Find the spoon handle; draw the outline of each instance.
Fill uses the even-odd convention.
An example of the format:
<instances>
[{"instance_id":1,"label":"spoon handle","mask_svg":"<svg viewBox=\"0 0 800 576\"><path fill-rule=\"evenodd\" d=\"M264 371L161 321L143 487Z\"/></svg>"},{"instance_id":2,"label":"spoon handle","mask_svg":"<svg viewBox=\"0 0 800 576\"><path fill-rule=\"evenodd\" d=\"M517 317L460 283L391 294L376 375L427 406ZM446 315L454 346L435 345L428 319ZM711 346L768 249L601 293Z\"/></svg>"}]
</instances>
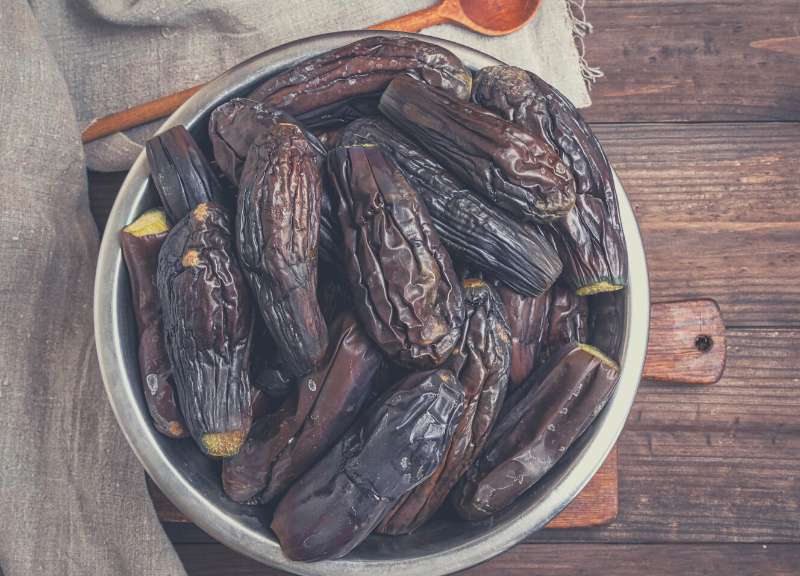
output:
<instances>
[{"instance_id":1,"label":"spoon handle","mask_svg":"<svg viewBox=\"0 0 800 576\"><path fill-rule=\"evenodd\" d=\"M434 6L416 11L369 27L368 29L409 32L418 32L423 29L432 26L444 23L448 20L442 13L443 2Z\"/></svg>"}]
</instances>

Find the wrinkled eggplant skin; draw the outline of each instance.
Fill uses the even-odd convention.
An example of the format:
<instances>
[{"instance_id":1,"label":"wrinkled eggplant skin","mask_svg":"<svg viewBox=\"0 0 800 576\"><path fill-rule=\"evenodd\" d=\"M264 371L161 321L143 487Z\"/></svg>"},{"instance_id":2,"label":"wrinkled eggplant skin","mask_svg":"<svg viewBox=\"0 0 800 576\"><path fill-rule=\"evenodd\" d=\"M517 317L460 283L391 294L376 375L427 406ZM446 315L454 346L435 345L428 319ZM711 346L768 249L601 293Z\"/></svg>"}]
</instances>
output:
<instances>
[{"instance_id":1,"label":"wrinkled eggplant skin","mask_svg":"<svg viewBox=\"0 0 800 576\"><path fill-rule=\"evenodd\" d=\"M356 118L377 113L376 104L381 93L392 79L402 74L408 74L461 100L467 100L470 94L472 79L471 73L454 54L437 45L406 37L391 37L375 36L366 38L306 60L270 78L252 92L249 98L294 115L307 126L312 129L343 125Z\"/></svg>"},{"instance_id":2,"label":"wrinkled eggplant skin","mask_svg":"<svg viewBox=\"0 0 800 576\"><path fill-rule=\"evenodd\" d=\"M209 122L209 134L216 162L225 175L235 186L239 185L248 152L258 136L274 128L278 124L296 124L315 154L317 163L321 169L326 153L326 147L311 133L307 131L288 114L279 110L271 109L258 102L243 98L236 98L219 106L212 112ZM328 196L323 189L320 200L319 237L319 260L339 265L341 261L340 248L341 243L337 219Z\"/></svg>"},{"instance_id":3,"label":"wrinkled eggplant skin","mask_svg":"<svg viewBox=\"0 0 800 576\"><path fill-rule=\"evenodd\" d=\"M341 145L379 145L392 157L425 204L431 216L434 227L452 256L494 276L522 294L537 295L545 291L561 273L561 262L549 239L539 228L522 224L476 195L458 182L437 162L421 152L418 147L387 121L379 118L365 118L350 124L342 134Z\"/></svg>"},{"instance_id":4,"label":"wrinkled eggplant skin","mask_svg":"<svg viewBox=\"0 0 800 576\"><path fill-rule=\"evenodd\" d=\"M404 534L414 531L430 519L441 507L451 490L480 453L504 401L509 376L511 347L510 329L504 317L503 306L495 291L484 281L469 278L464 283L467 318L459 344L446 364L463 386L465 408L442 463L429 478L406 495L378 527L376 531L387 534Z\"/></svg>"},{"instance_id":5,"label":"wrinkled eggplant skin","mask_svg":"<svg viewBox=\"0 0 800 576\"><path fill-rule=\"evenodd\" d=\"M241 265L254 294L265 323L291 376L300 376L311 371L324 357L327 346L327 328L317 300L317 255L321 194L321 179L314 150L297 125L280 123L259 136L250 149L243 171L237 203L236 242Z\"/></svg>"},{"instance_id":6,"label":"wrinkled eggplant skin","mask_svg":"<svg viewBox=\"0 0 800 576\"><path fill-rule=\"evenodd\" d=\"M498 292L503 304L507 320L509 324L511 333L511 362L509 384L509 389L513 390L520 386L542 362L543 358L546 353L545 342L548 331L548 320L550 311L552 290L537 297L523 296L504 286L497 286Z\"/></svg>"},{"instance_id":7,"label":"wrinkled eggplant skin","mask_svg":"<svg viewBox=\"0 0 800 576\"><path fill-rule=\"evenodd\" d=\"M379 107L382 113L420 144L425 151L444 165L453 175L518 220L533 222L550 222L567 214L575 202L575 185L569 169L560 159L554 148L542 138L476 105L458 101L409 77L398 77L388 87L381 98Z\"/></svg>"},{"instance_id":8,"label":"wrinkled eggplant skin","mask_svg":"<svg viewBox=\"0 0 800 576\"><path fill-rule=\"evenodd\" d=\"M510 66L493 66L482 69L476 78L472 97L477 103L541 137L558 150L564 163L568 165L575 180L577 195L575 209L555 224L557 243L565 264L565 276L575 291L584 296L599 291L612 291L625 286L627 275L627 258L613 173L604 152L590 129L574 106L559 92L536 75L524 70Z\"/></svg>"},{"instance_id":9,"label":"wrinkled eggplant skin","mask_svg":"<svg viewBox=\"0 0 800 576\"><path fill-rule=\"evenodd\" d=\"M394 360L412 368L425 369L442 364L455 346L464 320L464 307L462 291L451 262L433 226L427 210L394 161L378 147L370 146L339 147L328 155L329 172L338 197L339 218L344 241L345 267L356 310L365 329L382 350Z\"/></svg>"},{"instance_id":10,"label":"wrinkled eggplant skin","mask_svg":"<svg viewBox=\"0 0 800 576\"><path fill-rule=\"evenodd\" d=\"M399 384L377 405L366 411L364 419L357 424L289 490L276 509L271 526L277 536L284 554L294 560L313 561L344 556L364 540L383 517L403 496L429 477L441 463L463 412L464 395L460 385L451 371L441 370L414 374Z\"/></svg>"},{"instance_id":11,"label":"wrinkled eggplant skin","mask_svg":"<svg viewBox=\"0 0 800 576\"><path fill-rule=\"evenodd\" d=\"M157 275L159 295L163 313L163 326L166 345L182 411L189 431L203 451L212 456L229 456L237 452L251 425L251 406L249 373L253 315L250 294L235 257L232 225L226 209L216 204L205 203L199 205L170 231L160 251Z\"/></svg>"},{"instance_id":12,"label":"wrinkled eggplant skin","mask_svg":"<svg viewBox=\"0 0 800 576\"><path fill-rule=\"evenodd\" d=\"M551 469L598 415L613 392L619 375L617 366L586 345L572 344L563 348L543 367L532 375L529 381L509 396L482 453L453 492L452 500L459 515L468 520L481 520L505 510L510 504L534 485Z\"/></svg>"},{"instance_id":13,"label":"wrinkled eggplant skin","mask_svg":"<svg viewBox=\"0 0 800 576\"><path fill-rule=\"evenodd\" d=\"M625 291L618 291L593 295L588 297L588 343L599 349L608 356L618 361L624 339L625 317Z\"/></svg>"},{"instance_id":14,"label":"wrinkled eggplant skin","mask_svg":"<svg viewBox=\"0 0 800 576\"><path fill-rule=\"evenodd\" d=\"M268 502L281 494L331 446L335 443L353 422L367 399L382 361L379 351L364 333L351 313L344 313L331 328L331 347L325 362L318 370L299 379L296 383L296 395L285 402L279 411L256 423L253 431L239 454L223 463L223 485L226 492L234 501L245 502L260 494L260 501Z\"/></svg>"},{"instance_id":15,"label":"wrinkled eggplant skin","mask_svg":"<svg viewBox=\"0 0 800 576\"><path fill-rule=\"evenodd\" d=\"M570 288L560 281L550 291L551 296L547 330L546 346L549 351L554 353L568 344L586 342L588 334L588 305L586 297L577 296Z\"/></svg>"},{"instance_id":16,"label":"wrinkled eggplant skin","mask_svg":"<svg viewBox=\"0 0 800 576\"><path fill-rule=\"evenodd\" d=\"M208 125L209 135L215 159L220 169L233 184L238 186L248 151L259 135L273 128L280 123L297 124L296 120L284 111L270 108L257 101L244 98L235 98L217 107L211 114ZM303 129L303 134L320 158L324 158L326 150L322 143L312 134Z\"/></svg>"},{"instance_id":17,"label":"wrinkled eggplant skin","mask_svg":"<svg viewBox=\"0 0 800 576\"><path fill-rule=\"evenodd\" d=\"M150 168L150 176L165 209L170 222L177 223L199 204L212 201L227 206L227 196L209 163L193 138L183 126L177 126L149 140L146 145L146 151Z\"/></svg>"},{"instance_id":18,"label":"wrinkled eggplant skin","mask_svg":"<svg viewBox=\"0 0 800 576\"><path fill-rule=\"evenodd\" d=\"M138 357L144 397L155 427L161 433L169 437L182 438L188 435L185 422L179 408L169 361L164 343L160 303L156 281L159 251L168 233L168 226L156 234L136 235L124 229L119 236L123 255L129 274L132 292L132 303L139 334Z\"/></svg>"}]
</instances>

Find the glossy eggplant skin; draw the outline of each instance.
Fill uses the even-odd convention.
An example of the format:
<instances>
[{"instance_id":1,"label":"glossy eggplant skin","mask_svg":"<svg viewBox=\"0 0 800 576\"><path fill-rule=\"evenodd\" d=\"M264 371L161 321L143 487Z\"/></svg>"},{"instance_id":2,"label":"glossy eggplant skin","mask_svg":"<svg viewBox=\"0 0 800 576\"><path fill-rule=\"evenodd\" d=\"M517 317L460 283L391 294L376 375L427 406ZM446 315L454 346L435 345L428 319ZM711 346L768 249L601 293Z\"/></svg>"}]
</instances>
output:
<instances>
[{"instance_id":1,"label":"glossy eggplant skin","mask_svg":"<svg viewBox=\"0 0 800 576\"><path fill-rule=\"evenodd\" d=\"M474 104L459 101L412 78L403 76L393 80L381 98L379 110L417 142L429 154L436 159L456 177L518 220L532 222L550 222L566 215L575 204L575 184L568 168L560 159L554 148L542 138Z\"/></svg>"},{"instance_id":2,"label":"glossy eggplant skin","mask_svg":"<svg viewBox=\"0 0 800 576\"><path fill-rule=\"evenodd\" d=\"M551 296L547 330L546 347L550 353L554 353L567 344L587 342L588 332L588 306L586 297L577 296L565 283L557 282L550 291Z\"/></svg>"},{"instance_id":3,"label":"glossy eggplant skin","mask_svg":"<svg viewBox=\"0 0 800 576\"><path fill-rule=\"evenodd\" d=\"M380 521L403 496L428 478L441 463L463 412L464 395L460 385L450 370L439 370L414 374L399 384L381 401L366 412L363 419L347 432L343 438L293 486L280 502L275 512L271 526L277 536L284 554L292 560L313 561L344 556L364 540Z\"/></svg>"},{"instance_id":4,"label":"glossy eggplant skin","mask_svg":"<svg viewBox=\"0 0 800 576\"><path fill-rule=\"evenodd\" d=\"M537 297L523 296L504 286L498 286L497 290L502 301L511 334L511 353L509 386L510 390L516 389L526 380L535 369L543 363L543 359L546 354L546 340L548 333L548 321L550 313L551 290Z\"/></svg>"},{"instance_id":5,"label":"glossy eggplant skin","mask_svg":"<svg viewBox=\"0 0 800 576\"><path fill-rule=\"evenodd\" d=\"M170 222L176 224L200 203L213 202L226 205L226 194L206 158L192 137L183 126L176 126L150 139L146 144L146 152L150 168L150 177L165 209Z\"/></svg>"},{"instance_id":6,"label":"glossy eggplant skin","mask_svg":"<svg viewBox=\"0 0 800 576\"><path fill-rule=\"evenodd\" d=\"M575 180L577 195L575 208L555 224L555 238L565 266L565 276L571 286L579 295L618 290L625 286L627 277L627 258L614 178L609 162L591 130L571 103L559 92L533 73L511 66L493 66L482 69L476 78L472 97L477 103L545 139L558 150L563 161L568 165Z\"/></svg>"},{"instance_id":7,"label":"glossy eggplant skin","mask_svg":"<svg viewBox=\"0 0 800 576\"><path fill-rule=\"evenodd\" d=\"M459 515L468 520L480 520L501 512L535 484L551 469L598 415L613 392L619 373L618 366L596 349L584 344L571 344L561 349L521 387L509 396L482 453L453 492L453 503Z\"/></svg>"},{"instance_id":8,"label":"glossy eggplant skin","mask_svg":"<svg viewBox=\"0 0 800 576\"><path fill-rule=\"evenodd\" d=\"M166 347L172 368L180 404L189 432L204 452L211 456L228 457L237 453L249 430L251 422L251 406L249 373L253 317L250 294L235 257L232 224L226 210L215 203L201 203L171 229L160 251L157 274L159 295L163 313L163 325Z\"/></svg>"},{"instance_id":9,"label":"glossy eggplant skin","mask_svg":"<svg viewBox=\"0 0 800 576\"><path fill-rule=\"evenodd\" d=\"M275 128L277 124L296 124L314 152L318 164L321 169L326 153L326 148L316 137L301 126L288 113L269 108L258 102L244 98L235 98L217 107L211 114L208 128L215 159L221 170L232 183L238 187L248 152L255 141L260 135ZM320 260L337 265L341 264L340 249L341 242L337 219L332 207L330 199L323 186L320 202L319 235L318 247Z\"/></svg>"},{"instance_id":10,"label":"glossy eggplant skin","mask_svg":"<svg viewBox=\"0 0 800 576\"><path fill-rule=\"evenodd\" d=\"M524 225L473 193L454 178L438 163L425 154L388 121L378 118L364 118L351 123L345 130L341 139L342 145L379 145L392 157L425 204L430 214L435 228L451 255L477 269L488 273L523 294L538 295L545 291L561 273L561 262L547 235L537 227Z\"/></svg>"},{"instance_id":11,"label":"glossy eggplant skin","mask_svg":"<svg viewBox=\"0 0 800 576\"><path fill-rule=\"evenodd\" d=\"M381 93L392 79L402 74L410 75L461 100L467 100L470 94L472 79L471 73L454 54L437 45L406 37L375 36L366 38L306 60L268 79L250 94L249 98L291 114L310 128L318 128L343 125L357 118L377 114L376 104Z\"/></svg>"},{"instance_id":12,"label":"glossy eggplant skin","mask_svg":"<svg viewBox=\"0 0 800 576\"><path fill-rule=\"evenodd\" d=\"M446 365L456 376L463 388L465 408L443 461L429 478L406 495L380 524L376 531L387 534L404 534L414 531L430 519L441 507L451 490L480 453L503 404L509 376L511 345L510 329L504 317L502 304L494 289L482 280L467 279L464 283L467 318L459 343Z\"/></svg>"},{"instance_id":13,"label":"glossy eggplant skin","mask_svg":"<svg viewBox=\"0 0 800 576\"><path fill-rule=\"evenodd\" d=\"M236 502L246 502L259 495L262 502L268 502L282 493L341 437L353 422L370 394L370 389L381 364L381 355L360 327L351 313L344 313L331 328L331 346L326 360L318 370L299 379L296 383L296 393L285 401L281 409L257 422L239 454L223 463L223 486L227 495Z\"/></svg>"},{"instance_id":14,"label":"glossy eggplant skin","mask_svg":"<svg viewBox=\"0 0 800 576\"><path fill-rule=\"evenodd\" d=\"M144 397L155 427L160 433L173 438L182 438L188 435L183 417L179 408L162 329L161 307L156 280L159 252L169 230L165 212L160 209L153 209L146 212L130 225L123 228L120 234L120 244L130 279L133 308L139 335L138 357Z\"/></svg>"},{"instance_id":15,"label":"glossy eggplant skin","mask_svg":"<svg viewBox=\"0 0 800 576\"><path fill-rule=\"evenodd\" d=\"M274 128L279 123L297 124L296 120L284 111L270 108L259 102L244 98L235 98L218 106L212 113L209 120L208 129L215 160L220 169L233 184L238 186L249 149L259 135ZM325 148L313 134L303 130L303 134L321 160L326 152Z\"/></svg>"},{"instance_id":16,"label":"glossy eggplant skin","mask_svg":"<svg viewBox=\"0 0 800 576\"><path fill-rule=\"evenodd\" d=\"M379 146L350 146L337 148L328 155L329 173L338 197L339 218L344 240L345 268L357 313L365 329L382 350L394 360L412 368L425 369L442 364L456 345L465 316L462 290L449 256L442 245L427 210L396 164Z\"/></svg>"},{"instance_id":17,"label":"glossy eggplant skin","mask_svg":"<svg viewBox=\"0 0 800 576\"><path fill-rule=\"evenodd\" d=\"M624 290L607 293L601 293L587 297L589 310L588 317L588 343L600 350L611 358L618 359L622 348L624 337L626 306Z\"/></svg>"},{"instance_id":18,"label":"glossy eggplant skin","mask_svg":"<svg viewBox=\"0 0 800 576\"><path fill-rule=\"evenodd\" d=\"M309 372L323 360L327 347L327 328L317 300L317 253L321 195L321 178L315 153L302 131L295 124L279 123L259 136L250 149L243 170L237 202L236 245L242 267L265 323L291 376L300 376Z\"/></svg>"}]
</instances>

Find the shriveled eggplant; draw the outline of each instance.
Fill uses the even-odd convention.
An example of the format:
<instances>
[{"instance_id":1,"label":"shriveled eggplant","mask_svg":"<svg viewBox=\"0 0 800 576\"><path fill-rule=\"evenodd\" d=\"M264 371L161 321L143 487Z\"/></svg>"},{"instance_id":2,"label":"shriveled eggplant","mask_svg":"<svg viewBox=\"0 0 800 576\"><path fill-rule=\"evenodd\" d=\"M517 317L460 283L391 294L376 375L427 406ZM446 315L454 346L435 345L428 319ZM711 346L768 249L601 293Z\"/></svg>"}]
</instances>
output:
<instances>
[{"instance_id":1,"label":"shriveled eggplant","mask_svg":"<svg viewBox=\"0 0 800 576\"><path fill-rule=\"evenodd\" d=\"M463 411L464 394L452 371L439 370L411 375L388 394L383 400L366 412L363 420L352 428L323 458L295 483L278 505L271 524L285 555L294 560L313 561L344 556L364 540L383 517L403 496L429 477L441 463Z\"/></svg>"},{"instance_id":2,"label":"shriveled eggplant","mask_svg":"<svg viewBox=\"0 0 800 576\"><path fill-rule=\"evenodd\" d=\"M554 353L567 344L587 342L588 332L588 307L586 297L577 296L571 289L562 282L557 282L550 291L551 296L547 330L546 345L548 350Z\"/></svg>"},{"instance_id":3,"label":"shriveled eggplant","mask_svg":"<svg viewBox=\"0 0 800 576\"><path fill-rule=\"evenodd\" d=\"M381 98L379 109L392 121L421 145L424 150L439 161L459 179L519 220L534 222L550 222L565 215L575 204L575 184L568 168L560 159L555 149L542 138L476 105L459 101L412 78L401 76L392 81Z\"/></svg>"},{"instance_id":4,"label":"shriveled eggplant","mask_svg":"<svg viewBox=\"0 0 800 576\"><path fill-rule=\"evenodd\" d=\"M561 262L548 237L537 227L522 224L473 193L455 179L437 162L421 152L418 147L387 121L379 118L368 118L355 121L346 128L341 139L342 145L379 145L393 158L425 204L430 214L435 228L451 255L477 269L487 272L524 295L537 295L545 291L561 273Z\"/></svg>"},{"instance_id":5,"label":"shriveled eggplant","mask_svg":"<svg viewBox=\"0 0 800 576\"><path fill-rule=\"evenodd\" d=\"M120 243L130 278L134 315L138 328L139 340L138 357L143 394L155 428L164 435L175 438L181 438L188 435L183 417L179 409L168 356L165 347L162 327L161 308L156 281L159 251L170 229L164 210L153 209L146 212L120 232Z\"/></svg>"},{"instance_id":6,"label":"shriveled eggplant","mask_svg":"<svg viewBox=\"0 0 800 576\"><path fill-rule=\"evenodd\" d=\"M453 371L464 390L465 409L442 462L430 477L406 495L379 525L376 531L387 534L404 534L414 531L430 519L439 509L462 475L479 455L503 404L509 375L511 344L510 330L504 317L502 304L494 290L482 280L468 279L464 283L467 318L459 343L446 366Z\"/></svg>"},{"instance_id":7,"label":"shriveled eggplant","mask_svg":"<svg viewBox=\"0 0 800 576\"><path fill-rule=\"evenodd\" d=\"M163 204L170 222L177 223L199 204L212 201L227 206L226 195L206 158L192 137L183 126L176 126L150 139L146 144L146 151L150 168L150 177Z\"/></svg>"},{"instance_id":8,"label":"shriveled eggplant","mask_svg":"<svg viewBox=\"0 0 800 576\"><path fill-rule=\"evenodd\" d=\"M303 134L314 153L317 162L321 169L326 153L326 148L314 135L304 129L288 114L279 110L271 109L258 102L244 98L235 98L219 106L212 112L209 122L209 134L217 164L223 172L234 185L239 185L247 155L252 145L260 135L275 128L277 124L295 124ZM332 208L330 199L323 187L320 200L319 237L318 248L320 260L341 266L340 248L341 242L337 218Z\"/></svg>"},{"instance_id":9,"label":"shriveled eggplant","mask_svg":"<svg viewBox=\"0 0 800 576\"><path fill-rule=\"evenodd\" d=\"M352 423L369 395L371 386L381 364L381 355L359 326L351 313L345 313L331 328L331 347L324 363L318 370L300 378L296 384L296 391L276 413L268 415L256 423L250 436L237 456L224 462L223 469L223 484L226 494L235 501L245 502L261 494L261 500L266 502L281 494L331 446L336 442Z\"/></svg>"},{"instance_id":10,"label":"shriveled eggplant","mask_svg":"<svg viewBox=\"0 0 800 576\"><path fill-rule=\"evenodd\" d=\"M178 394L180 406L189 431L202 450L211 456L228 457L237 453L249 430L251 422L251 406L249 373L253 315L249 291L235 258L232 224L226 210L215 203L201 203L171 229L160 251L157 274L159 295L162 308L165 342Z\"/></svg>"},{"instance_id":11,"label":"shriveled eggplant","mask_svg":"<svg viewBox=\"0 0 800 576\"><path fill-rule=\"evenodd\" d=\"M530 377L530 381L509 396L481 455L462 479L453 494L453 503L459 515L468 520L480 520L503 511L515 500L533 486L553 467L598 415L613 392L620 372L616 363L591 346L583 344L571 344L561 349L548 363Z\"/></svg>"},{"instance_id":12,"label":"shriveled eggplant","mask_svg":"<svg viewBox=\"0 0 800 576\"><path fill-rule=\"evenodd\" d=\"M548 321L550 313L550 303L552 290L537 297L523 296L503 286L498 286L498 292L502 301L511 332L511 363L509 383L509 388L514 389L521 385L542 362L546 352L546 341L548 333Z\"/></svg>"},{"instance_id":13,"label":"shriveled eggplant","mask_svg":"<svg viewBox=\"0 0 800 576\"><path fill-rule=\"evenodd\" d=\"M368 334L393 360L421 369L443 364L456 344L465 317L462 291L451 262L433 226L427 210L396 164L381 148L374 146L339 147L328 155L328 168L338 197L339 217L344 240L345 268L357 313Z\"/></svg>"},{"instance_id":14,"label":"shriveled eggplant","mask_svg":"<svg viewBox=\"0 0 800 576\"><path fill-rule=\"evenodd\" d=\"M323 359L327 346L327 328L317 300L317 253L321 195L321 179L314 150L299 128L295 124L278 123L259 136L251 147L243 170L237 202L236 244L243 271L253 291L264 321L290 373L297 377L309 372Z\"/></svg>"},{"instance_id":15,"label":"shriveled eggplant","mask_svg":"<svg viewBox=\"0 0 800 576\"><path fill-rule=\"evenodd\" d=\"M556 223L554 236L565 266L565 277L577 294L582 296L602 292L619 290L625 286L627 277L627 258L614 178L609 162L593 133L574 106L558 91L533 73L511 66L484 67L476 77L473 98L479 104L543 138L558 150L563 161L569 166L576 183L577 195L575 208Z\"/></svg>"},{"instance_id":16,"label":"shriveled eggplant","mask_svg":"<svg viewBox=\"0 0 800 576\"><path fill-rule=\"evenodd\" d=\"M249 98L292 114L310 128L327 127L345 124L356 118L377 114L377 99L392 79L402 74L408 74L461 100L467 100L470 94L472 78L471 73L454 54L440 46L412 38L395 36L375 36L360 40L306 60L268 79L250 94Z\"/></svg>"},{"instance_id":17,"label":"shriveled eggplant","mask_svg":"<svg viewBox=\"0 0 800 576\"><path fill-rule=\"evenodd\" d=\"M286 112L268 107L257 101L245 98L235 98L216 107L210 117L208 127L210 140L217 165L233 184L238 186L249 149L258 137L281 123L297 124L296 120ZM300 127L309 144L318 155L320 160L326 155L326 149L315 136Z\"/></svg>"}]
</instances>

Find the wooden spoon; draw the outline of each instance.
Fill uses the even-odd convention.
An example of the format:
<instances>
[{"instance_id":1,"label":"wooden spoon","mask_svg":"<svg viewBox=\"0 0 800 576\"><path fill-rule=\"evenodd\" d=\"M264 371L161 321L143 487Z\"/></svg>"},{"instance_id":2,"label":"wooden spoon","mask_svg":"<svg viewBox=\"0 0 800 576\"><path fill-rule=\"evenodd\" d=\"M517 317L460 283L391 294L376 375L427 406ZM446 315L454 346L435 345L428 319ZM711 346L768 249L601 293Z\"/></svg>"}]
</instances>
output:
<instances>
[{"instance_id":1,"label":"wooden spoon","mask_svg":"<svg viewBox=\"0 0 800 576\"><path fill-rule=\"evenodd\" d=\"M441 0L438 5L369 27L374 30L387 30L409 32L417 32L424 28L444 23L454 23L484 35L497 36L509 34L525 26L533 17L541 0ZM170 115L203 86L202 84L92 121L82 133L82 140L84 144L111 134L129 129Z\"/></svg>"}]
</instances>

